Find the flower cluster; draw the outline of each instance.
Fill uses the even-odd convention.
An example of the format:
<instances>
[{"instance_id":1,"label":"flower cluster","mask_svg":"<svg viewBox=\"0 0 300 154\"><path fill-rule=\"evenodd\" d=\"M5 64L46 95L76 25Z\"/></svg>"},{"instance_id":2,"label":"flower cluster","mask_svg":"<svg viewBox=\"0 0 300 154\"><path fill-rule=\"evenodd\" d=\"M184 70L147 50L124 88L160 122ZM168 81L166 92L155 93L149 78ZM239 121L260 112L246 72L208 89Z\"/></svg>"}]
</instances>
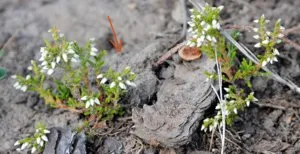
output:
<instances>
[{"instance_id":1,"label":"flower cluster","mask_svg":"<svg viewBox=\"0 0 300 154\"><path fill-rule=\"evenodd\" d=\"M64 35L61 33L57 33L58 29L50 29L49 32L54 34L53 35L54 39L57 43L61 41L61 46L56 46L56 48L54 48L49 44L48 43L46 47L41 47L40 50L41 54L41 58L38 60L41 61L40 67L43 69L40 71L45 72L49 75L53 74L56 67L56 66L60 65L61 62L66 63L70 61L74 63L80 62L79 61L79 57L78 53L75 52L74 45L77 42L67 42L65 39ZM90 40L91 44L91 47L89 51L89 55L92 56L97 56L98 49L95 47L94 43L93 43L95 39L91 38ZM55 36L58 35L58 37ZM51 50L51 52L48 51Z\"/></svg>"},{"instance_id":2,"label":"flower cluster","mask_svg":"<svg viewBox=\"0 0 300 154\"><path fill-rule=\"evenodd\" d=\"M100 105L100 102L98 98L96 97L83 96L81 99L83 102L84 100L86 105L84 106L87 108L90 106L94 106L92 105L96 104Z\"/></svg>"},{"instance_id":3,"label":"flower cluster","mask_svg":"<svg viewBox=\"0 0 300 154\"><path fill-rule=\"evenodd\" d=\"M255 48L259 48L264 47L266 51L265 53L266 54L262 56L261 61L261 65L264 66L268 64L269 63L277 62L278 61L276 56L280 55L279 54L279 52L277 48L275 48L275 45L282 42L282 40L281 40L284 36L283 32L285 29L284 27L280 25L280 19L276 21L273 32L268 31L266 27L266 24L270 22L270 21L266 19L264 15L263 15L258 19L254 20L254 23L259 24L259 28L253 28L253 30L256 34L252 37L255 39L259 41L259 42L254 45Z\"/></svg>"},{"instance_id":4,"label":"flower cluster","mask_svg":"<svg viewBox=\"0 0 300 154\"><path fill-rule=\"evenodd\" d=\"M254 97L254 93L252 92L246 97L240 97L244 95L244 91L242 90L238 90L236 87L232 86L227 87L229 88L224 88L224 90L228 93L224 95L225 99L224 101L219 103L216 107L217 113L213 118L208 118L203 121L203 126L202 124L201 130L207 131L207 129L210 131L214 129L218 126L222 126L221 124L222 118L221 105L224 105L224 109L225 109L224 113L226 118L226 124L231 125L233 120L237 115L239 110L244 110L245 107L249 107L251 101L252 102L259 101Z\"/></svg>"},{"instance_id":5,"label":"flower cluster","mask_svg":"<svg viewBox=\"0 0 300 154\"><path fill-rule=\"evenodd\" d=\"M18 82L14 82L16 83L12 86L15 88L24 92L26 92L28 88L28 87L25 83L24 85L24 81L22 82L16 81ZM30 80L31 76L29 75L28 74L25 78L25 80ZM11 76L13 79L16 79L17 77L18 76L15 75Z\"/></svg>"},{"instance_id":6,"label":"flower cluster","mask_svg":"<svg viewBox=\"0 0 300 154\"><path fill-rule=\"evenodd\" d=\"M199 47L204 44L207 43L216 43L219 33L220 25L219 20L219 16L220 12L223 8L223 6L216 7L212 7L207 4L203 7L201 12L196 10L197 9L192 9L191 12L192 13L191 17L191 21L187 23L191 26L188 30L192 35L192 39L188 41L187 40L187 45L191 47Z\"/></svg>"},{"instance_id":7,"label":"flower cluster","mask_svg":"<svg viewBox=\"0 0 300 154\"><path fill-rule=\"evenodd\" d=\"M118 87L124 90L128 89L126 85L134 87L136 87L136 85L133 81L132 83L132 77L129 76L135 76L135 73L130 71L130 67L126 67L124 71L126 72L130 72L129 74L127 73L123 75L114 75L110 73L106 75L104 74L99 74L97 77L97 79L101 79L100 83L102 84L106 84L109 79L110 81L109 88L113 88Z\"/></svg>"},{"instance_id":8,"label":"flower cluster","mask_svg":"<svg viewBox=\"0 0 300 154\"><path fill-rule=\"evenodd\" d=\"M45 125L39 124L36 127L36 131L34 135L31 137L27 137L23 139L19 140L15 142L14 146L20 146L20 147L16 149L19 153L20 152L26 149L30 149L31 147L31 153L41 152L42 151L44 147L46 142L48 142L48 139L46 135L47 134L51 132L45 128L47 127L43 126Z\"/></svg>"}]
</instances>

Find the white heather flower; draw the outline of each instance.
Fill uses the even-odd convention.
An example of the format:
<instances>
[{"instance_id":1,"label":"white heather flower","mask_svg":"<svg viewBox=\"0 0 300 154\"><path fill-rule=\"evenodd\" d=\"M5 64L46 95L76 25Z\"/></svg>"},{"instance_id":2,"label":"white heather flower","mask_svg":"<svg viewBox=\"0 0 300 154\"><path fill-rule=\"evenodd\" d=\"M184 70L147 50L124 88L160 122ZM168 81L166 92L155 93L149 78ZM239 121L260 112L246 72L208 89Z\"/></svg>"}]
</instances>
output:
<instances>
[{"instance_id":1,"label":"white heather flower","mask_svg":"<svg viewBox=\"0 0 300 154\"><path fill-rule=\"evenodd\" d=\"M53 70L54 69L56 65L56 63L55 62L51 62L51 66Z\"/></svg>"},{"instance_id":2,"label":"white heather flower","mask_svg":"<svg viewBox=\"0 0 300 154\"><path fill-rule=\"evenodd\" d=\"M269 23L271 21L269 20L265 20L266 23Z\"/></svg>"},{"instance_id":3,"label":"white heather flower","mask_svg":"<svg viewBox=\"0 0 300 154\"><path fill-rule=\"evenodd\" d=\"M31 151L32 154L37 150L34 146Z\"/></svg>"},{"instance_id":4,"label":"white heather flower","mask_svg":"<svg viewBox=\"0 0 300 154\"><path fill-rule=\"evenodd\" d=\"M90 105L90 101L87 101L85 107L86 108L88 108Z\"/></svg>"},{"instance_id":5,"label":"white heather flower","mask_svg":"<svg viewBox=\"0 0 300 154\"><path fill-rule=\"evenodd\" d=\"M93 106L95 102L94 103L94 99L90 99L89 101L90 101L91 106Z\"/></svg>"},{"instance_id":6,"label":"white heather flower","mask_svg":"<svg viewBox=\"0 0 300 154\"><path fill-rule=\"evenodd\" d=\"M63 38L61 37L64 37L64 35L65 34L61 33L60 32L59 37Z\"/></svg>"},{"instance_id":7,"label":"white heather flower","mask_svg":"<svg viewBox=\"0 0 300 154\"><path fill-rule=\"evenodd\" d=\"M28 75L26 76L26 80L29 80L31 77L32 76Z\"/></svg>"},{"instance_id":8,"label":"white heather flower","mask_svg":"<svg viewBox=\"0 0 300 154\"><path fill-rule=\"evenodd\" d=\"M231 90L228 88L224 88L225 91L228 92Z\"/></svg>"},{"instance_id":9,"label":"white heather flower","mask_svg":"<svg viewBox=\"0 0 300 154\"><path fill-rule=\"evenodd\" d=\"M187 32L189 32L189 33L193 31L192 27L191 29L190 27Z\"/></svg>"},{"instance_id":10,"label":"white heather flower","mask_svg":"<svg viewBox=\"0 0 300 154\"><path fill-rule=\"evenodd\" d=\"M253 28L254 33L255 32L258 32L260 30L257 28Z\"/></svg>"},{"instance_id":11,"label":"white heather flower","mask_svg":"<svg viewBox=\"0 0 300 154\"><path fill-rule=\"evenodd\" d=\"M226 98L229 98L230 96L231 95L227 94L223 96Z\"/></svg>"},{"instance_id":12,"label":"white heather flower","mask_svg":"<svg viewBox=\"0 0 300 154\"><path fill-rule=\"evenodd\" d=\"M47 50L45 50L46 48L45 47L41 47L40 50L41 53L43 53Z\"/></svg>"},{"instance_id":13,"label":"white heather flower","mask_svg":"<svg viewBox=\"0 0 300 154\"><path fill-rule=\"evenodd\" d=\"M216 43L217 41L215 37L212 37L212 42Z\"/></svg>"},{"instance_id":14,"label":"white heather flower","mask_svg":"<svg viewBox=\"0 0 300 154\"><path fill-rule=\"evenodd\" d=\"M99 79L103 78L103 74L100 74L95 78Z\"/></svg>"},{"instance_id":15,"label":"white heather flower","mask_svg":"<svg viewBox=\"0 0 300 154\"><path fill-rule=\"evenodd\" d=\"M275 57L271 60L277 62L278 62L278 61L277 57Z\"/></svg>"},{"instance_id":16,"label":"white heather flower","mask_svg":"<svg viewBox=\"0 0 300 154\"><path fill-rule=\"evenodd\" d=\"M77 59L72 57L71 60L71 61L75 63L79 61Z\"/></svg>"},{"instance_id":17,"label":"white heather flower","mask_svg":"<svg viewBox=\"0 0 300 154\"><path fill-rule=\"evenodd\" d=\"M16 151L21 152L21 148L17 148Z\"/></svg>"},{"instance_id":18,"label":"white heather flower","mask_svg":"<svg viewBox=\"0 0 300 154\"><path fill-rule=\"evenodd\" d=\"M268 31L265 33L269 36L272 34L270 33L272 32Z\"/></svg>"},{"instance_id":19,"label":"white heather flower","mask_svg":"<svg viewBox=\"0 0 300 154\"><path fill-rule=\"evenodd\" d=\"M262 46L260 45L262 44L258 43L253 46L256 48L260 48Z\"/></svg>"},{"instance_id":20,"label":"white heather flower","mask_svg":"<svg viewBox=\"0 0 300 154\"><path fill-rule=\"evenodd\" d=\"M74 54L76 52L74 50L70 48L67 52L70 54Z\"/></svg>"},{"instance_id":21,"label":"white heather flower","mask_svg":"<svg viewBox=\"0 0 300 154\"><path fill-rule=\"evenodd\" d=\"M237 114L238 113L236 108L234 108L234 113Z\"/></svg>"},{"instance_id":22,"label":"white heather flower","mask_svg":"<svg viewBox=\"0 0 300 154\"><path fill-rule=\"evenodd\" d=\"M190 47L195 47L196 46L195 42L191 42Z\"/></svg>"},{"instance_id":23,"label":"white heather flower","mask_svg":"<svg viewBox=\"0 0 300 154\"><path fill-rule=\"evenodd\" d=\"M212 27L215 28L215 27L217 23L218 22L214 19L212 22Z\"/></svg>"},{"instance_id":24,"label":"white heather flower","mask_svg":"<svg viewBox=\"0 0 300 154\"><path fill-rule=\"evenodd\" d=\"M95 41L95 38L93 37L89 39L92 43L93 42Z\"/></svg>"},{"instance_id":25,"label":"white heather flower","mask_svg":"<svg viewBox=\"0 0 300 154\"><path fill-rule=\"evenodd\" d=\"M219 103L215 108L215 109L219 110L217 109L221 109L221 107Z\"/></svg>"},{"instance_id":26,"label":"white heather flower","mask_svg":"<svg viewBox=\"0 0 300 154\"><path fill-rule=\"evenodd\" d=\"M28 66L27 68L28 70L32 70L34 68L32 66Z\"/></svg>"},{"instance_id":27,"label":"white heather flower","mask_svg":"<svg viewBox=\"0 0 300 154\"><path fill-rule=\"evenodd\" d=\"M203 29L206 31L208 31L211 27L211 26L207 24L205 28Z\"/></svg>"},{"instance_id":28,"label":"white heather flower","mask_svg":"<svg viewBox=\"0 0 300 154\"><path fill-rule=\"evenodd\" d=\"M46 129L43 131L45 134L49 134L50 132L50 131Z\"/></svg>"},{"instance_id":29,"label":"white heather flower","mask_svg":"<svg viewBox=\"0 0 300 154\"><path fill-rule=\"evenodd\" d=\"M91 57L92 56L96 56L97 54L96 53L92 51L93 52L90 52Z\"/></svg>"},{"instance_id":30,"label":"white heather flower","mask_svg":"<svg viewBox=\"0 0 300 154\"><path fill-rule=\"evenodd\" d=\"M260 21L257 19L252 22L257 23Z\"/></svg>"},{"instance_id":31,"label":"white heather flower","mask_svg":"<svg viewBox=\"0 0 300 154\"><path fill-rule=\"evenodd\" d=\"M285 30L285 27L281 26L280 25L280 30Z\"/></svg>"},{"instance_id":32,"label":"white heather flower","mask_svg":"<svg viewBox=\"0 0 300 154\"><path fill-rule=\"evenodd\" d=\"M68 62L68 58L66 53L63 53L62 56L64 61L67 62Z\"/></svg>"},{"instance_id":33,"label":"white heather flower","mask_svg":"<svg viewBox=\"0 0 300 154\"><path fill-rule=\"evenodd\" d=\"M252 101L257 102L258 100L258 99L254 97Z\"/></svg>"},{"instance_id":34,"label":"white heather flower","mask_svg":"<svg viewBox=\"0 0 300 154\"><path fill-rule=\"evenodd\" d=\"M220 11L223 10L224 6L220 5L222 6L219 6L218 8Z\"/></svg>"},{"instance_id":35,"label":"white heather flower","mask_svg":"<svg viewBox=\"0 0 300 154\"><path fill-rule=\"evenodd\" d=\"M23 150L29 145L26 141L23 145L22 143L21 150Z\"/></svg>"},{"instance_id":36,"label":"white heather flower","mask_svg":"<svg viewBox=\"0 0 300 154\"><path fill-rule=\"evenodd\" d=\"M105 84L108 79L107 78L103 78L100 83L103 84Z\"/></svg>"},{"instance_id":37,"label":"white heather flower","mask_svg":"<svg viewBox=\"0 0 300 154\"><path fill-rule=\"evenodd\" d=\"M120 88L122 89L126 89L126 87L124 83L120 82L119 85Z\"/></svg>"},{"instance_id":38,"label":"white heather flower","mask_svg":"<svg viewBox=\"0 0 300 154\"><path fill-rule=\"evenodd\" d=\"M208 35L206 36L207 40L212 41L212 40L211 36Z\"/></svg>"},{"instance_id":39,"label":"white heather flower","mask_svg":"<svg viewBox=\"0 0 300 154\"><path fill-rule=\"evenodd\" d=\"M16 79L16 75L12 75L11 78Z\"/></svg>"},{"instance_id":40,"label":"white heather flower","mask_svg":"<svg viewBox=\"0 0 300 154\"><path fill-rule=\"evenodd\" d=\"M98 98L95 98L94 100L95 104L100 104L100 102Z\"/></svg>"},{"instance_id":41,"label":"white heather flower","mask_svg":"<svg viewBox=\"0 0 300 154\"><path fill-rule=\"evenodd\" d=\"M268 44L269 42L269 40L267 39L263 41L262 40L262 44Z\"/></svg>"},{"instance_id":42,"label":"white heather flower","mask_svg":"<svg viewBox=\"0 0 300 154\"><path fill-rule=\"evenodd\" d=\"M20 85L19 82L17 82L12 86L15 87L17 89L19 89Z\"/></svg>"},{"instance_id":43,"label":"white heather flower","mask_svg":"<svg viewBox=\"0 0 300 154\"><path fill-rule=\"evenodd\" d=\"M20 145L20 142L18 141L17 140L14 144L14 146Z\"/></svg>"},{"instance_id":44,"label":"white heather flower","mask_svg":"<svg viewBox=\"0 0 300 154\"><path fill-rule=\"evenodd\" d=\"M126 80L125 83L130 86L136 87L136 84L128 80Z\"/></svg>"},{"instance_id":45,"label":"white heather flower","mask_svg":"<svg viewBox=\"0 0 300 154\"><path fill-rule=\"evenodd\" d=\"M197 41L197 47L200 47L201 46L203 41L202 42L200 38L198 38Z\"/></svg>"},{"instance_id":46,"label":"white heather flower","mask_svg":"<svg viewBox=\"0 0 300 154\"><path fill-rule=\"evenodd\" d=\"M251 106L250 105L250 101L248 99L246 102L247 107Z\"/></svg>"},{"instance_id":47,"label":"white heather flower","mask_svg":"<svg viewBox=\"0 0 300 154\"><path fill-rule=\"evenodd\" d=\"M45 61L41 63L41 66L43 66L47 65L47 62Z\"/></svg>"},{"instance_id":48,"label":"white heather flower","mask_svg":"<svg viewBox=\"0 0 300 154\"><path fill-rule=\"evenodd\" d=\"M263 61L262 64L263 68L265 65L266 67L267 61Z\"/></svg>"},{"instance_id":49,"label":"white heather flower","mask_svg":"<svg viewBox=\"0 0 300 154\"><path fill-rule=\"evenodd\" d=\"M93 52L98 52L98 49L94 47L92 47L91 50Z\"/></svg>"},{"instance_id":50,"label":"white heather flower","mask_svg":"<svg viewBox=\"0 0 300 154\"><path fill-rule=\"evenodd\" d=\"M48 138L44 135L40 137L45 141L48 142Z\"/></svg>"},{"instance_id":51,"label":"white heather flower","mask_svg":"<svg viewBox=\"0 0 300 154\"><path fill-rule=\"evenodd\" d=\"M205 40L205 36L203 34L200 38L201 41L204 41Z\"/></svg>"},{"instance_id":52,"label":"white heather flower","mask_svg":"<svg viewBox=\"0 0 300 154\"><path fill-rule=\"evenodd\" d=\"M253 38L255 39L259 39L259 35L254 35Z\"/></svg>"},{"instance_id":53,"label":"white heather flower","mask_svg":"<svg viewBox=\"0 0 300 154\"><path fill-rule=\"evenodd\" d=\"M275 48L273 51L274 56L275 55L279 55L279 53L278 49Z\"/></svg>"},{"instance_id":54,"label":"white heather flower","mask_svg":"<svg viewBox=\"0 0 300 154\"><path fill-rule=\"evenodd\" d=\"M41 139L40 146L43 146L44 144L44 143Z\"/></svg>"},{"instance_id":55,"label":"white heather flower","mask_svg":"<svg viewBox=\"0 0 300 154\"><path fill-rule=\"evenodd\" d=\"M120 77L116 78L120 81L123 79Z\"/></svg>"},{"instance_id":56,"label":"white heather flower","mask_svg":"<svg viewBox=\"0 0 300 154\"><path fill-rule=\"evenodd\" d=\"M61 59L61 57L59 56L57 57L56 58L56 63L59 63Z\"/></svg>"},{"instance_id":57,"label":"white heather flower","mask_svg":"<svg viewBox=\"0 0 300 154\"><path fill-rule=\"evenodd\" d=\"M126 65L125 70L129 70L130 68L131 67L127 66Z\"/></svg>"},{"instance_id":58,"label":"white heather flower","mask_svg":"<svg viewBox=\"0 0 300 154\"><path fill-rule=\"evenodd\" d=\"M192 42L189 40L188 40L186 44L188 46L190 46Z\"/></svg>"},{"instance_id":59,"label":"white heather flower","mask_svg":"<svg viewBox=\"0 0 300 154\"><path fill-rule=\"evenodd\" d=\"M202 131L206 128L205 127L203 124L201 127L201 131Z\"/></svg>"},{"instance_id":60,"label":"white heather flower","mask_svg":"<svg viewBox=\"0 0 300 154\"><path fill-rule=\"evenodd\" d=\"M278 36L279 38L283 38L284 36L284 34L279 34Z\"/></svg>"},{"instance_id":61,"label":"white heather flower","mask_svg":"<svg viewBox=\"0 0 300 154\"><path fill-rule=\"evenodd\" d=\"M41 139L39 136L36 140L38 145L39 143L40 145Z\"/></svg>"},{"instance_id":62,"label":"white heather flower","mask_svg":"<svg viewBox=\"0 0 300 154\"><path fill-rule=\"evenodd\" d=\"M53 69L49 69L47 72L48 75L52 75L54 71Z\"/></svg>"},{"instance_id":63,"label":"white heather flower","mask_svg":"<svg viewBox=\"0 0 300 154\"><path fill-rule=\"evenodd\" d=\"M84 101L87 100L88 97L86 96L84 96L80 99Z\"/></svg>"},{"instance_id":64,"label":"white heather flower","mask_svg":"<svg viewBox=\"0 0 300 154\"><path fill-rule=\"evenodd\" d=\"M115 87L116 83L114 82L113 81L110 85L110 89L111 88Z\"/></svg>"},{"instance_id":65,"label":"white heather flower","mask_svg":"<svg viewBox=\"0 0 300 154\"><path fill-rule=\"evenodd\" d=\"M27 92L26 91L28 87L26 86L22 86L20 90L22 90L23 92Z\"/></svg>"},{"instance_id":66,"label":"white heather flower","mask_svg":"<svg viewBox=\"0 0 300 154\"><path fill-rule=\"evenodd\" d=\"M207 23L205 21L201 21L200 25L203 26Z\"/></svg>"}]
</instances>

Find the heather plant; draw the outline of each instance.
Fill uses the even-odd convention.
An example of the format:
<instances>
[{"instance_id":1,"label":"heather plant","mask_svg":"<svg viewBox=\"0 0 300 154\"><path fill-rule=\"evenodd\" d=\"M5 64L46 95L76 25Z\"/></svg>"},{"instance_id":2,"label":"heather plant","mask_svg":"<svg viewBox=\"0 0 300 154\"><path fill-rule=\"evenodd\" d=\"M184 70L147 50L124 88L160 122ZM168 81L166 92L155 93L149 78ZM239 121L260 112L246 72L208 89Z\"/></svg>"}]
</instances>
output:
<instances>
[{"instance_id":1,"label":"heather plant","mask_svg":"<svg viewBox=\"0 0 300 154\"><path fill-rule=\"evenodd\" d=\"M221 34L220 17L220 13L224 6L217 7L213 7L207 4L201 10L191 9L191 21L187 24L191 25L188 31L193 35L187 42L187 45L193 47L197 47L211 59L216 59L217 65L221 75L214 72L208 72L204 73L208 76L208 83L222 79L223 85L229 85L224 88L225 93L224 96L218 96L219 103L216 107L217 114L213 117L204 120L202 126L202 130L213 130L223 125L222 120L225 116L225 121L227 125L231 125L236 118L239 111L244 109L250 105L250 102L259 101L255 98L253 90L251 92L251 78L266 75L266 73L260 70L267 65L278 61L277 58L279 52L276 45L282 42L283 32L284 28L280 24L280 20L276 20L273 30L269 31L267 27L268 21L263 14L259 19L253 21L259 26L252 29L255 34L253 38L258 41L254 46L256 48L260 48L265 51L258 55L257 55L259 62L256 64L246 58L238 59L237 48L229 42L227 42L225 37ZM239 33L233 33L233 38L237 39ZM223 88L218 90L223 91Z\"/></svg>"},{"instance_id":2,"label":"heather plant","mask_svg":"<svg viewBox=\"0 0 300 154\"><path fill-rule=\"evenodd\" d=\"M48 143L48 139L46 135L51 132L46 128L46 126L41 123L38 123L35 128L36 129L35 133L31 136L26 137L15 142L14 146L18 147L16 150L19 152L29 150L31 149L31 153L41 153L43 150L46 143L47 141Z\"/></svg>"},{"instance_id":3,"label":"heather plant","mask_svg":"<svg viewBox=\"0 0 300 154\"><path fill-rule=\"evenodd\" d=\"M28 67L29 74L24 77L20 75L11 76L16 79L16 83L12 86L24 92L29 91L37 92L44 100L46 104L51 106L51 107L64 109L83 114L87 117L90 122L96 123L104 119L111 119L117 115L121 115L123 112L120 105L118 102L123 95L127 92L129 87L135 87L134 80L136 76L128 66L122 72L117 72L111 69L103 71L105 51L98 51L94 43L94 39L90 39L83 47L74 41L67 41L65 37L58 29L54 28L49 30L52 35L53 40L51 41L45 40L45 46L40 49L41 56L38 62L33 60L31 62L31 66Z\"/></svg>"}]
</instances>

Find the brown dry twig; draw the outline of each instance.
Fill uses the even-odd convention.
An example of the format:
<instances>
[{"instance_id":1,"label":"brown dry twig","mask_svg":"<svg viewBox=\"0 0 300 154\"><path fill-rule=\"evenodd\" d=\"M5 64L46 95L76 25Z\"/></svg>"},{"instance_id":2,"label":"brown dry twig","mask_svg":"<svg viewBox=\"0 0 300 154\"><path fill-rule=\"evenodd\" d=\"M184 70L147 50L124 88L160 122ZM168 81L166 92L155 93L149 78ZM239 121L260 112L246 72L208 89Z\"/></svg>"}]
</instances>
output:
<instances>
[{"instance_id":1,"label":"brown dry twig","mask_svg":"<svg viewBox=\"0 0 300 154\"><path fill-rule=\"evenodd\" d=\"M286 107L281 106L277 105L263 103L259 103L253 102L255 104L259 106L260 107L264 107L277 109L282 110L286 110Z\"/></svg>"},{"instance_id":2,"label":"brown dry twig","mask_svg":"<svg viewBox=\"0 0 300 154\"><path fill-rule=\"evenodd\" d=\"M174 54L181 48L185 45L185 42L183 42L176 45L176 46L172 48L165 54L155 63L153 64L156 68L158 66L168 59Z\"/></svg>"}]
</instances>

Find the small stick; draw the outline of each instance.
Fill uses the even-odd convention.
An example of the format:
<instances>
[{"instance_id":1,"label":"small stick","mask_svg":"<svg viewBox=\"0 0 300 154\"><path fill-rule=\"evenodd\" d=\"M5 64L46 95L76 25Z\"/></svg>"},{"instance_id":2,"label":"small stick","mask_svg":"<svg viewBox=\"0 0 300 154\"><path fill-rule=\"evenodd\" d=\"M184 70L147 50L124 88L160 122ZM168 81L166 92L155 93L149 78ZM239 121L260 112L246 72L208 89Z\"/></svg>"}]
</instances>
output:
<instances>
[{"instance_id":1,"label":"small stick","mask_svg":"<svg viewBox=\"0 0 300 154\"><path fill-rule=\"evenodd\" d=\"M293 33L294 32L298 30L300 30L300 24L298 24L298 25L288 29L286 29L284 33L287 34Z\"/></svg>"},{"instance_id":2,"label":"small stick","mask_svg":"<svg viewBox=\"0 0 300 154\"><path fill-rule=\"evenodd\" d=\"M270 104L268 104L262 103L264 104L261 103L251 102L259 106L260 107L265 107L277 109L282 110L286 110L286 108L282 106Z\"/></svg>"},{"instance_id":3,"label":"small stick","mask_svg":"<svg viewBox=\"0 0 300 154\"><path fill-rule=\"evenodd\" d=\"M300 51L300 45L295 42L294 42L287 38L283 38L283 40L284 42L289 44L299 51Z\"/></svg>"},{"instance_id":4,"label":"small stick","mask_svg":"<svg viewBox=\"0 0 300 154\"><path fill-rule=\"evenodd\" d=\"M156 67L163 63L165 61L169 58L174 54L181 48L185 45L185 42L183 42L176 45L176 46L172 48L165 54L155 63L153 65Z\"/></svg>"}]
</instances>

